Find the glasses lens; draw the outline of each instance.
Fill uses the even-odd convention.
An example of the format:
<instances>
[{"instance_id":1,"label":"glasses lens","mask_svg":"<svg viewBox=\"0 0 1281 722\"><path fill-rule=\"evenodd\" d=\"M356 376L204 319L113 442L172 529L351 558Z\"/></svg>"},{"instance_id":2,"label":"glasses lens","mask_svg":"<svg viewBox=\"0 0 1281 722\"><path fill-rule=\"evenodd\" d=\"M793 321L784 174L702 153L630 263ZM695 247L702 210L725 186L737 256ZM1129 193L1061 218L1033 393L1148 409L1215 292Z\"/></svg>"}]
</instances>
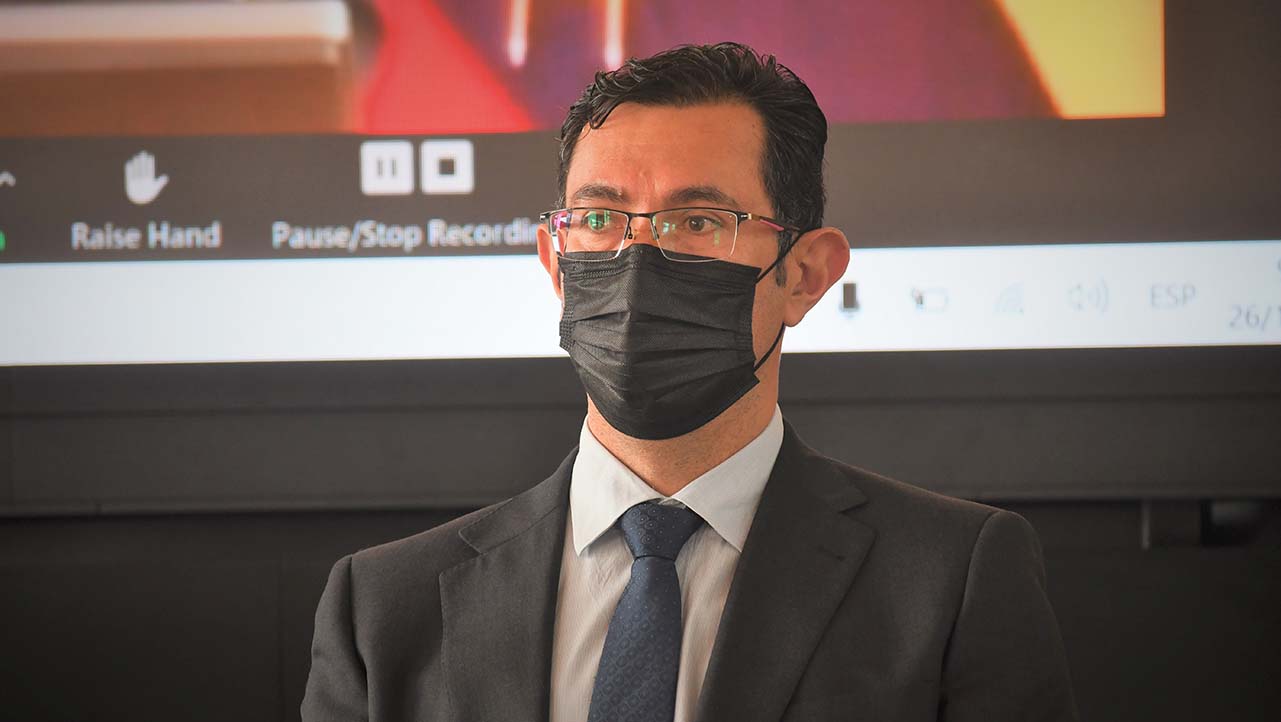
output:
<instances>
[{"instance_id":1,"label":"glasses lens","mask_svg":"<svg viewBox=\"0 0 1281 722\"><path fill-rule=\"evenodd\" d=\"M549 219L550 228L557 245L557 250L560 254L616 251L621 247L627 226L627 215L618 212L604 209L578 208L559 211L552 213Z\"/></svg>"},{"instance_id":2,"label":"glasses lens","mask_svg":"<svg viewBox=\"0 0 1281 722\"><path fill-rule=\"evenodd\" d=\"M713 209L676 209L659 213L654 217L660 250L670 259L684 261L702 261L730 258L736 241L737 215L731 212Z\"/></svg>"}]
</instances>

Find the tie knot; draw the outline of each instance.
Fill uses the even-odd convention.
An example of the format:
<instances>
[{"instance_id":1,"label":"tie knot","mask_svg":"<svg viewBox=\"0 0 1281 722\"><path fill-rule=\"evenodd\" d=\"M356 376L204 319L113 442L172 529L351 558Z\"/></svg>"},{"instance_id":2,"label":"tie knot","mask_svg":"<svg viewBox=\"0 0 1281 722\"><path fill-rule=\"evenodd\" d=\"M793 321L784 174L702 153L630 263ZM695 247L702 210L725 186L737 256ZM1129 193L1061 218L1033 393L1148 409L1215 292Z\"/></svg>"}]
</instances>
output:
<instances>
[{"instance_id":1,"label":"tie knot","mask_svg":"<svg viewBox=\"0 0 1281 722\"><path fill-rule=\"evenodd\" d=\"M687 540L701 525L703 521L696 513L682 506L662 505L655 502L644 502L627 509L620 518L620 527L627 545L635 558L654 556L674 561Z\"/></svg>"}]
</instances>

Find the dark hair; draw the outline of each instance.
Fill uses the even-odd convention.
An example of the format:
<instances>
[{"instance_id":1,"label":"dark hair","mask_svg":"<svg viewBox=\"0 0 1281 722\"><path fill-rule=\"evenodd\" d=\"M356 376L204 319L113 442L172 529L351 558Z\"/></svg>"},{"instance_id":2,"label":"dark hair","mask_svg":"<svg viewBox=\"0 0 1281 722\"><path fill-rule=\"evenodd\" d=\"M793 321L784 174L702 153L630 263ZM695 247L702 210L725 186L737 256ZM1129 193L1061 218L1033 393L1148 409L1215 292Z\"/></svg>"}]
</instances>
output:
<instances>
[{"instance_id":1,"label":"dark hair","mask_svg":"<svg viewBox=\"0 0 1281 722\"><path fill-rule=\"evenodd\" d=\"M762 118L765 136L761 165L765 188L777 219L806 231L821 227L825 200L822 165L827 133L827 120L806 84L772 55L762 55L739 43L726 42L712 45L683 45L643 59L630 58L617 70L596 73L595 78L569 110L561 129L558 178L558 206L564 205L568 170L583 127L599 128L618 105L628 102L656 106L687 106L726 101L740 101L754 109ZM780 233L780 249L790 242L791 233Z\"/></svg>"}]
</instances>

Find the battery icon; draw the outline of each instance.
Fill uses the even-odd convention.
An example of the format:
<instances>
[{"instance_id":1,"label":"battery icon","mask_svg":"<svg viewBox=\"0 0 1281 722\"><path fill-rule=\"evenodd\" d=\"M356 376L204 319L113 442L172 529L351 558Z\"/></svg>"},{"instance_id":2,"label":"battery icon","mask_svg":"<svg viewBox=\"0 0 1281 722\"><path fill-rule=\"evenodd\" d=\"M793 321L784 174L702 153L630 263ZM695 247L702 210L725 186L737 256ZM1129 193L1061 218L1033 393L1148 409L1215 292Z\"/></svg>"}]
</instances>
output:
<instances>
[{"instance_id":1,"label":"battery icon","mask_svg":"<svg viewBox=\"0 0 1281 722\"><path fill-rule=\"evenodd\" d=\"M842 289L841 308L846 311L858 311L860 307L858 299L856 282L847 282L842 284Z\"/></svg>"}]
</instances>

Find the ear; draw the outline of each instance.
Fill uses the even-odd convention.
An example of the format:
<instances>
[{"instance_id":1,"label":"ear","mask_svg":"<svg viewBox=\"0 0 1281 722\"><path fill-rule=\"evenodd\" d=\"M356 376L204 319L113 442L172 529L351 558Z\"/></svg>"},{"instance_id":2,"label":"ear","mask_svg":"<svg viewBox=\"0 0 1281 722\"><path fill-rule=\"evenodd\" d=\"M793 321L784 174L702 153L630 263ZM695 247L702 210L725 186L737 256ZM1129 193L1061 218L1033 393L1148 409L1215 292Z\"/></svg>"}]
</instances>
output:
<instances>
[{"instance_id":1,"label":"ear","mask_svg":"<svg viewBox=\"0 0 1281 722\"><path fill-rule=\"evenodd\" d=\"M788 327L797 325L833 285L841 279L849 263L850 252L849 243L843 232L833 227L824 227L807 232L800 237L785 261L788 265L787 280L784 288L785 298L784 322Z\"/></svg>"},{"instance_id":2,"label":"ear","mask_svg":"<svg viewBox=\"0 0 1281 722\"><path fill-rule=\"evenodd\" d=\"M558 263L558 257L554 250L549 230L545 225L540 224L537 230L537 249L540 262L550 277L555 293L563 301L563 296Z\"/></svg>"}]
</instances>

